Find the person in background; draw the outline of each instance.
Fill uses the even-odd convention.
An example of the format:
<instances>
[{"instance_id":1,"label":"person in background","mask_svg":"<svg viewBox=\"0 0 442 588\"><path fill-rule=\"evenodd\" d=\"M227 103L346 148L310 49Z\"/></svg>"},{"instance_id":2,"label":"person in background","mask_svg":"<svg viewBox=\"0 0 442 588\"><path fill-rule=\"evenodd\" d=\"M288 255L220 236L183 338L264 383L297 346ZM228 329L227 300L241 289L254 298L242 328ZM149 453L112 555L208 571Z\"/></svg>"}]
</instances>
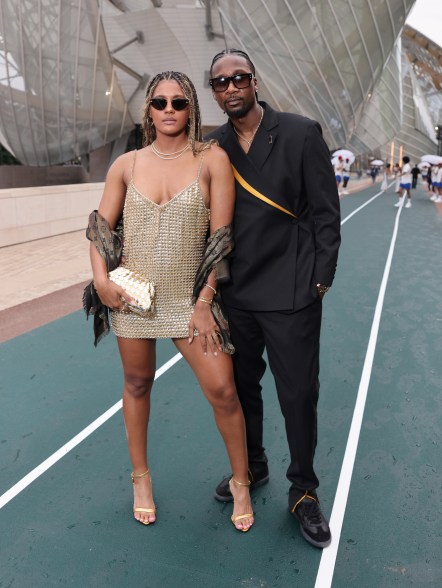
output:
<instances>
[{"instance_id":1,"label":"person in background","mask_svg":"<svg viewBox=\"0 0 442 588\"><path fill-rule=\"evenodd\" d=\"M432 187L433 173L433 167L430 165L427 169L427 181L428 191L434 195L433 186ZM433 200L433 196L431 196L430 199Z\"/></svg>"},{"instance_id":2,"label":"person in background","mask_svg":"<svg viewBox=\"0 0 442 588\"><path fill-rule=\"evenodd\" d=\"M253 64L249 56L239 49L228 49L214 56L210 69L210 83L214 99L229 118L226 124L209 134L227 152L234 170L236 191L234 226L235 248L231 256L231 282L223 286L223 299L227 309L232 338L236 351L233 357L236 384L246 421L251 490L268 482L269 472L263 437L263 402L260 383L267 367L262 353L266 350L284 420L290 455L287 477L290 483L288 502L289 511L299 525L303 537L315 547L326 547L331 541L330 527L321 510L316 491L319 483L313 464L317 435L317 405L319 393L319 349L323 296L333 283L340 241L340 209L337 185L330 160L330 153L317 122L296 114L276 111L257 97L258 85ZM224 502L232 499L227 477L216 487L215 498Z\"/></svg>"},{"instance_id":3,"label":"person in background","mask_svg":"<svg viewBox=\"0 0 442 588\"><path fill-rule=\"evenodd\" d=\"M404 208L411 208L411 188L412 178L410 160L409 156L404 156L402 160L403 164L401 171L400 178L400 186L399 197L398 201L394 206L398 207L402 205L405 194L407 195L407 201Z\"/></svg>"},{"instance_id":4,"label":"person in background","mask_svg":"<svg viewBox=\"0 0 442 588\"><path fill-rule=\"evenodd\" d=\"M433 187L434 192L430 199L431 200L436 203L442 203L442 162L435 166L434 174Z\"/></svg>"},{"instance_id":5,"label":"person in background","mask_svg":"<svg viewBox=\"0 0 442 588\"><path fill-rule=\"evenodd\" d=\"M400 190L400 185L401 177L400 179L401 169L399 163L395 163L393 169L393 174L396 180L395 183L395 193L399 194Z\"/></svg>"},{"instance_id":6,"label":"person in background","mask_svg":"<svg viewBox=\"0 0 442 588\"><path fill-rule=\"evenodd\" d=\"M348 157L345 160L343 168L343 187L342 194L349 194L348 189L347 191L348 184L350 177L350 161Z\"/></svg>"},{"instance_id":7,"label":"person in background","mask_svg":"<svg viewBox=\"0 0 442 588\"><path fill-rule=\"evenodd\" d=\"M339 187L342 180L344 168L344 164L343 157L339 155L334 164L334 170L337 189L339 190Z\"/></svg>"},{"instance_id":8,"label":"person in background","mask_svg":"<svg viewBox=\"0 0 442 588\"><path fill-rule=\"evenodd\" d=\"M391 164L387 163L384 170L383 179L381 187L381 190L385 192L388 188L388 177L390 173Z\"/></svg>"},{"instance_id":9,"label":"person in background","mask_svg":"<svg viewBox=\"0 0 442 588\"><path fill-rule=\"evenodd\" d=\"M412 181L412 189L415 189L417 186L417 182L420 171L416 163L415 166L411 169Z\"/></svg>"}]
</instances>

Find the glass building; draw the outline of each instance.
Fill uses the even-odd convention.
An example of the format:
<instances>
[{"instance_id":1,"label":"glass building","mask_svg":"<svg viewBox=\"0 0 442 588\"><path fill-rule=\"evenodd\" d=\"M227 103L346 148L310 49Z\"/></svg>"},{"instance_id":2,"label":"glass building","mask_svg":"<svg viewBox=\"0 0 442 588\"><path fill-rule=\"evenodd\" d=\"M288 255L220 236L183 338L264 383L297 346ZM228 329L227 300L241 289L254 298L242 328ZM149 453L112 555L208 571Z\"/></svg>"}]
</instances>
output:
<instances>
[{"instance_id":1,"label":"glass building","mask_svg":"<svg viewBox=\"0 0 442 588\"><path fill-rule=\"evenodd\" d=\"M212 56L227 46L240 48L249 53L257 68L260 97L278 109L294 111L319 121L330 148L348 147L358 154L373 154L385 158L392 142L414 158L437 150L434 127L442 116L442 49L404 23L415 0L69 0L2 0L0 4L0 142L25 165L44 166L65 162L107 146L111 159L125 150L129 134L140 120L146 85L157 72L172 69L187 72L197 88L205 128L216 126L226 121L213 99L208 84L208 71Z\"/></svg>"}]
</instances>

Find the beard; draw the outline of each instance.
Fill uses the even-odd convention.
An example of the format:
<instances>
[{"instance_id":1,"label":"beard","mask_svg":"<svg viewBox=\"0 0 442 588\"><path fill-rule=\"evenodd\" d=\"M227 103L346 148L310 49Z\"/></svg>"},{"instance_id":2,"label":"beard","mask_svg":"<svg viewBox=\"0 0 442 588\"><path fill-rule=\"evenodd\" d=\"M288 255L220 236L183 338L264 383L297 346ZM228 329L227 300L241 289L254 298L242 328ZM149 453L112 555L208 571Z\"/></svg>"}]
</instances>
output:
<instances>
[{"instance_id":1,"label":"beard","mask_svg":"<svg viewBox=\"0 0 442 588\"><path fill-rule=\"evenodd\" d=\"M242 118L247 115L253 106L255 102L249 103L244 102L241 98L242 102L242 105L233 109L229 109L228 104L224 103L224 108L225 112L229 118L236 119Z\"/></svg>"}]
</instances>

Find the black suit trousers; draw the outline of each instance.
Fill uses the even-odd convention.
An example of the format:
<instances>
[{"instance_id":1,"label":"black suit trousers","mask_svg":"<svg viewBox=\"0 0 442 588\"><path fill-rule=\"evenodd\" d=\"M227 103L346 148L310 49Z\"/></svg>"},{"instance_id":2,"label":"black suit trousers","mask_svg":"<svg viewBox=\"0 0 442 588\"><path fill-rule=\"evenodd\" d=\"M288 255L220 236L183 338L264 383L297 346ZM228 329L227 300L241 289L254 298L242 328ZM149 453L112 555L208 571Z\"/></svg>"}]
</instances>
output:
<instances>
[{"instance_id":1,"label":"black suit trousers","mask_svg":"<svg viewBox=\"0 0 442 588\"><path fill-rule=\"evenodd\" d=\"M249 463L267 462L263 441L263 408L261 380L267 366L262 355L266 348L270 368L274 378L279 402L284 419L291 460L287 472L287 477L291 483L289 495L289 505L293 504L306 490L316 489L319 483L314 471L313 462L317 438L317 404L319 392L319 346L322 309L322 302L319 298L314 303L295 312L270 311L258 312L227 308L232 339L236 352L233 356L235 380L246 422L247 442Z\"/></svg>"}]
</instances>

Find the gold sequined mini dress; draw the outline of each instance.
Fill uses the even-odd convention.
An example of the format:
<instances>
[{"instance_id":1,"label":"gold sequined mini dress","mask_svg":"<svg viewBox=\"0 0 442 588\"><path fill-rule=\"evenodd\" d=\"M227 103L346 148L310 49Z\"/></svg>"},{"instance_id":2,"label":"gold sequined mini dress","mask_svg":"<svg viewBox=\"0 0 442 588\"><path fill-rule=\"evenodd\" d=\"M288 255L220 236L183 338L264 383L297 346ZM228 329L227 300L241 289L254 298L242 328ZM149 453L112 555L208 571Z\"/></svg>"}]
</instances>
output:
<instances>
[{"instance_id":1,"label":"gold sequined mini dress","mask_svg":"<svg viewBox=\"0 0 442 588\"><path fill-rule=\"evenodd\" d=\"M145 318L130 312L111 311L112 330L118 337L129 338L188 338L188 326L193 308L191 299L196 273L202 259L205 248L209 223L210 212L205 206L199 183L203 155L201 155L197 176L195 180L166 203L160 206L137 190L133 181L133 168L130 182L127 188L123 214L124 236L123 256L125 257L125 266L139 273L155 284L155 300L154 311Z\"/></svg>"}]
</instances>

